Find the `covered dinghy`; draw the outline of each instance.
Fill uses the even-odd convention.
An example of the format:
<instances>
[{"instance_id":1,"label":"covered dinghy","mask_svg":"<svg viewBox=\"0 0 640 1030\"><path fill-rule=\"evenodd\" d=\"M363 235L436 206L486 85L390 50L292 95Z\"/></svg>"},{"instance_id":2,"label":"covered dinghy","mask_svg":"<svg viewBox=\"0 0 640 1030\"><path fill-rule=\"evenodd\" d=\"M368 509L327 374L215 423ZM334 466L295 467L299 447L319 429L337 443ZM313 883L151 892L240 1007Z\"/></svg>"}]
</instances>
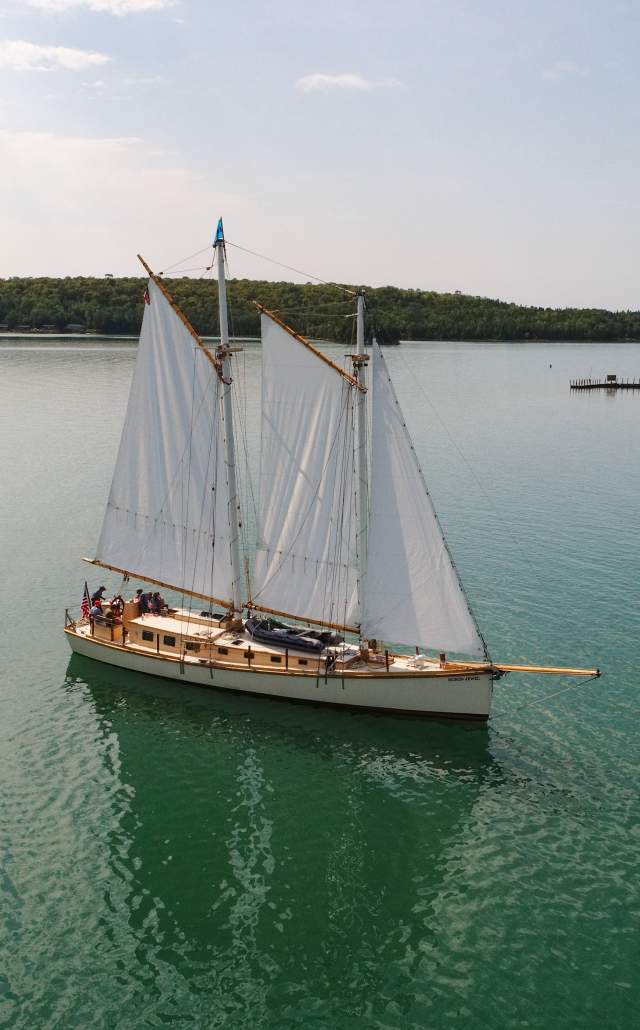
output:
<instances>
[{"instance_id":1,"label":"covered dinghy","mask_svg":"<svg viewBox=\"0 0 640 1030\"><path fill-rule=\"evenodd\" d=\"M270 644L286 648L289 647L318 653L323 651L327 646L334 646L343 642L343 638L337 634L330 631L314 631L290 626L272 619L251 617L246 620L245 627L254 639Z\"/></svg>"}]
</instances>

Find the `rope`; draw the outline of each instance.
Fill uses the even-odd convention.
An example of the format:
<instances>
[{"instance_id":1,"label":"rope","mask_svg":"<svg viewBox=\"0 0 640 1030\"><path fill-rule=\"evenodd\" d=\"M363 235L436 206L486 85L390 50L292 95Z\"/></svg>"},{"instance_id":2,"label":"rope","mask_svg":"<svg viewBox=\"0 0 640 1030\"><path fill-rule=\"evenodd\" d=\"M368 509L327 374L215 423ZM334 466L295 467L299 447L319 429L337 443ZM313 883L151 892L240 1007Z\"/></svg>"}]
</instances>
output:
<instances>
[{"instance_id":1,"label":"rope","mask_svg":"<svg viewBox=\"0 0 640 1030\"><path fill-rule=\"evenodd\" d=\"M520 710L538 706L554 698L571 690L585 687L589 684L600 678L602 674L595 675L581 682L573 683L566 687L560 690L544 696L544 697L531 702L525 702L515 706L517 710ZM494 719L505 718L509 713L501 713L492 718L492 723Z\"/></svg>"},{"instance_id":2,"label":"rope","mask_svg":"<svg viewBox=\"0 0 640 1030\"><path fill-rule=\"evenodd\" d=\"M204 273L212 269L212 265L206 265L204 266L193 266L185 268L175 268L175 266L172 266L176 272L181 274L185 274L189 272L200 271ZM163 275L165 273L159 273L159 275Z\"/></svg>"},{"instance_id":3,"label":"rope","mask_svg":"<svg viewBox=\"0 0 640 1030\"><path fill-rule=\"evenodd\" d=\"M226 240L227 245L278 266L294 272L307 278L328 286L332 286L350 296L356 296L356 291L350 290L334 282L326 281L319 277L289 265L283 263L264 255Z\"/></svg>"},{"instance_id":4,"label":"rope","mask_svg":"<svg viewBox=\"0 0 640 1030\"><path fill-rule=\"evenodd\" d=\"M184 257L173 264L168 266L162 271L157 274L162 275L169 271L176 268L184 262L196 257L210 250L212 245L208 244L207 246L198 251Z\"/></svg>"},{"instance_id":5,"label":"rope","mask_svg":"<svg viewBox=\"0 0 640 1030\"><path fill-rule=\"evenodd\" d=\"M421 382L407 364L405 354L400 354L401 359L406 371L411 377L412 385L417 387L439 422L455 450L458 454L487 503L494 516L498 519L507 535L520 550L522 543L513 532L512 526L507 522L495 503L492 496L485 488L484 484L450 431L447 424L438 409ZM491 477L486 477L492 482Z\"/></svg>"},{"instance_id":6,"label":"rope","mask_svg":"<svg viewBox=\"0 0 640 1030\"><path fill-rule=\"evenodd\" d=\"M329 445L327 458L318 478L317 486L302 517L295 534L286 551L281 552L281 559L276 568L272 570L260 589L252 599L257 600L280 571L292 553L297 541L314 509L323 485L325 474L333 459L335 449L340 446L340 436L348 400L348 390L345 396L345 406L341 408L335 434Z\"/></svg>"}]
</instances>

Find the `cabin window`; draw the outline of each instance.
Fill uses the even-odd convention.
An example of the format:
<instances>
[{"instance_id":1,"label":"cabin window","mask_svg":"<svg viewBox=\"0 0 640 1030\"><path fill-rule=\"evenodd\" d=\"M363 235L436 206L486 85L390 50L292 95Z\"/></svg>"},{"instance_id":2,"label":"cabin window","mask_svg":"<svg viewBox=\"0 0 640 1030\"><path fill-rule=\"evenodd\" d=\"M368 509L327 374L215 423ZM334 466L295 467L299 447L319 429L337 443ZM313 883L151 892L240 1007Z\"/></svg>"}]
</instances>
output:
<instances>
[{"instance_id":1,"label":"cabin window","mask_svg":"<svg viewBox=\"0 0 640 1030\"><path fill-rule=\"evenodd\" d=\"M281 656L277 656L273 655L269 658L272 663L281 663L282 659Z\"/></svg>"},{"instance_id":2,"label":"cabin window","mask_svg":"<svg viewBox=\"0 0 640 1030\"><path fill-rule=\"evenodd\" d=\"M298 664L301 666L305 666L308 664L308 660L305 658L302 658L298 659Z\"/></svg>"},{"instance_id":3,"label":"cabin window","mask_svg":"<svg viewBox=\"0 0 640 1030\"><path fill-rule=\"evenodd\" d=\"M163 635L163 641L164 645L168 646L175 647L176 643L176 637L169 635Z\"/></svg>"},{"instance_id":4,"label":"cabin window","mask_svg":"<svg viewBox=\"0 0 640 1030\"><path fill-rule=\"evenodd\" d=\"M151 641L151 643L154 639L154 633L150 631L146 630L142 630L142 639L146 641Z\"/></svg>"},{"instance_id":5,"label":"cabin window","mask_svg":"<svg viewBox=\"0 0 640 1030\"><path fill-rule=\"evenodd\" d=\"M186 642L185 647L186 651L199 652L200 648L200 643L194 642Z\"/></svg>"},{"instance_id":6,"label":"cabin window","mask_svg":"<svg viewBox=\"0 0 640 1030\"><path fill-rule=\"evenodd\" d=\"M228 648L224 647L218 647L217 650L219 655L227 655L228 653Z\"/></svg>"}]
</instances>

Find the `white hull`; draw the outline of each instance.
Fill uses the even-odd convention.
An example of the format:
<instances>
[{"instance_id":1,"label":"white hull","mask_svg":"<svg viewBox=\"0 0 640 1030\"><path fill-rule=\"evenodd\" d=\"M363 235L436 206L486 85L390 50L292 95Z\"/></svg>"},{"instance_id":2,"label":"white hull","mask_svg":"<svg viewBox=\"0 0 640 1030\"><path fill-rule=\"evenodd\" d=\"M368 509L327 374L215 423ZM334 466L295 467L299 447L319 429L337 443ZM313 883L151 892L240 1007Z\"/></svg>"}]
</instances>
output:
<instances>
[{"instance_id":1,"label":"white hull","mask_svg":"<svg viewBox=\"0 0 640 1030\"><path fill-rule=\"evenodd\" d=\"M364 676L348 672L331 674L293 673L289 671L223 667L218 664L149 653L108 643L68 629L66 635L74 652L118 667L195 685L288 700L414 715L486 720L489 715L492 691L492 676L490 672L413 673L406 676L381 672Z\"/></svg>"}]
</instances>

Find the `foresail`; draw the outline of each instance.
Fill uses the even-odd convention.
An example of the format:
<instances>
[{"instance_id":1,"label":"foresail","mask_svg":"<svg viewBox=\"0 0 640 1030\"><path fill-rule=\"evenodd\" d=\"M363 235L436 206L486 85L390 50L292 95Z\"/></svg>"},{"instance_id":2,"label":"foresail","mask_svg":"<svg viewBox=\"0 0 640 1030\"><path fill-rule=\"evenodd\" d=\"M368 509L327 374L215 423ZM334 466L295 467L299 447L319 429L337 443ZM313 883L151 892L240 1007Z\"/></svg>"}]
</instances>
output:
<instances>
[{"instance_id":1,"label":"foresail","mask_svg":"<svg viewBox=\"0 0 640 1030\"><path fill-rule=\"evenodd\" d=\"M409 645L418 644L436 649L471 655L484 655L485 649L447 548L412 445L380 348L374 342L372 381L372 452L367 574L364 589L363 636Z\"/></svg>"},{"instance_id":2,"label":"foresail","mask_svg":"<svg viewBox=\"0 0 640 1030\"><path fill-rule=\"evenodd\" d=\"M231 595L231 575L229 518L218 375L206 351L195 341L159 287L150 279L136 363L118 455L96 557L107 564L183 589L227 602Z\"/></svg>"},{"instance_id":3,"label":"foresail","mask_svg":"<svg viewBox=\"0 0 640 1030\"><path fill-rule=\"evenodd\" d=\"M347 625L354 619L356 599L356 517L354 491L354 447L353 384L335 368L266 314L262 314L262 409L257 548L252 597L256 605L316 621Z\"/></svg>"}]
</instances>

